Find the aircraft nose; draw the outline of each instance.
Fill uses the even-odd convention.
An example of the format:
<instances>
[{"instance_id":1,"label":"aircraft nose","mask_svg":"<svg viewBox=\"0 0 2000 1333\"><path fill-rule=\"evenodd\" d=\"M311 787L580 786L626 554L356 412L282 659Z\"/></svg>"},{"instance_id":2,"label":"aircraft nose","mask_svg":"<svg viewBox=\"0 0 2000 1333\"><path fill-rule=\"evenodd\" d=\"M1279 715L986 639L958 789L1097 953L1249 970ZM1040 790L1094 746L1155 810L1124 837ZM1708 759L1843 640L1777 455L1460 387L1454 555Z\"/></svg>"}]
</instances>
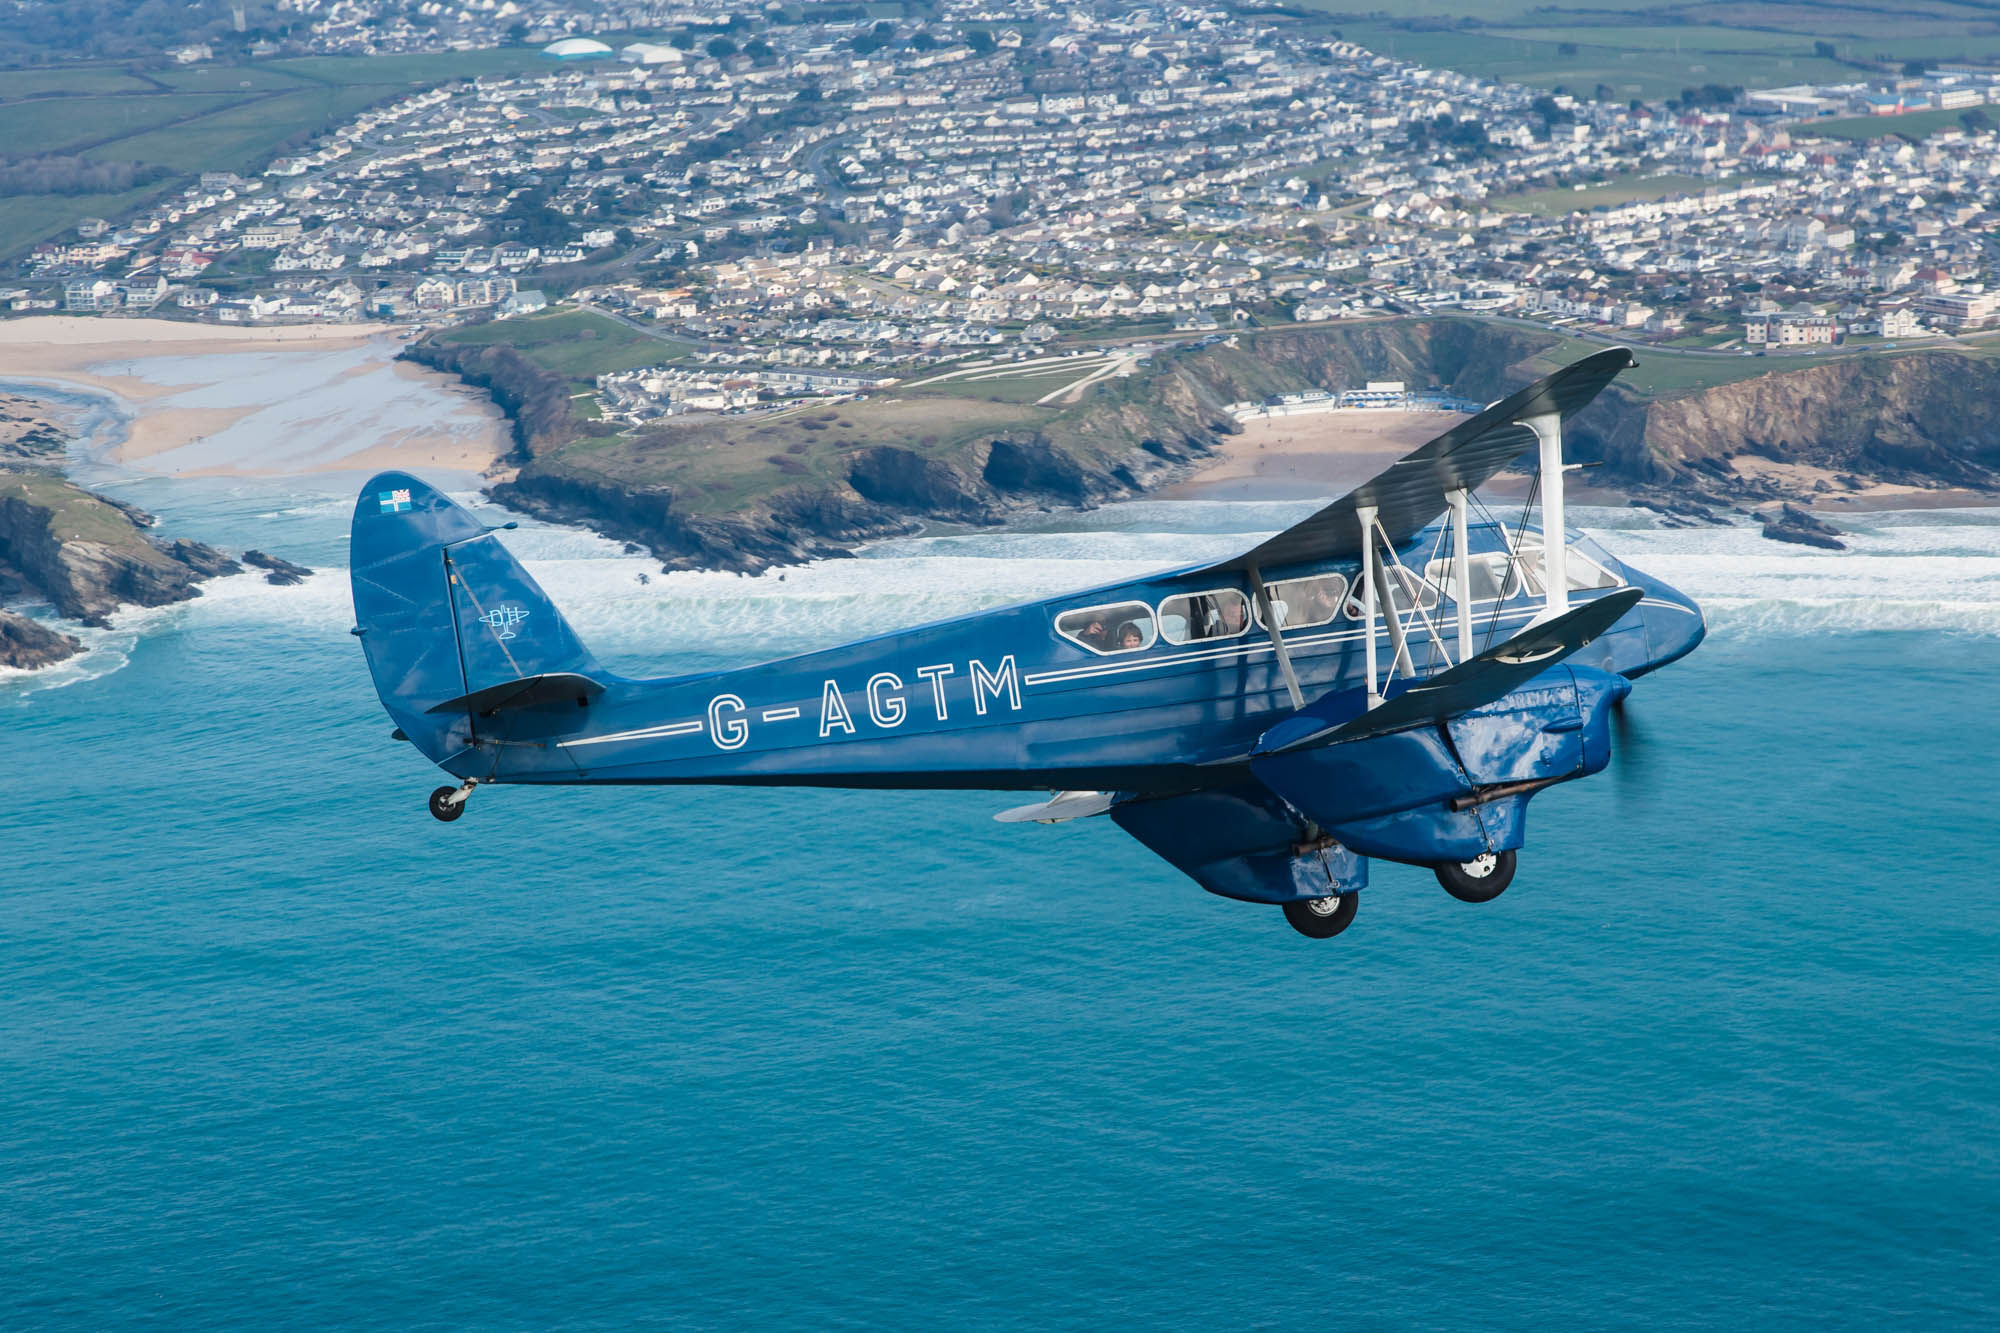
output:
<instances>
[{"instance_id":1,"label":"aircraft nose","mask_svg":"<svg viewBox=\"0 0 2000 1333\"><path fill-rule=\"evenodd\" d=\"M1653 579L1640 580L1645 595L1638 608L1643 617L1650 656L1642 668L1624 673L1631 679L1678 660L1694 650L1706 636L1706 619L1697 603L1679 590Z\"/></svg>"}]
</instances>

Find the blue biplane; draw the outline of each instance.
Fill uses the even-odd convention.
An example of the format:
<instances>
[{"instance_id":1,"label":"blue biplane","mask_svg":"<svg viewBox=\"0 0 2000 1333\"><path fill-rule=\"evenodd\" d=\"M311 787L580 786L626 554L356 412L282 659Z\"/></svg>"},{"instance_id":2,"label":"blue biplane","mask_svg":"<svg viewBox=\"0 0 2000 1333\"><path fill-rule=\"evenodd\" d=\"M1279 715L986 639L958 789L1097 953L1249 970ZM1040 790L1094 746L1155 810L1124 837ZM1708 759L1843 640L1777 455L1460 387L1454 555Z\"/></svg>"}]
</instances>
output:
<instances>
[{"instance_id":1,"label":"blue biplane","mask_svg":"<svg viewBox=\"0 0 2000 1333\"><path fill-rule=\"evenodd\" d=\"M489 526L417 478L391 471L369 481L353 517L351 572L357 628L378 693L398 732L458 781L431 794L431 813L455 821L475 787L502 783L741 784L1037 790L1049 799L997 817L1042 823L1102 813L1213 894L1277 906L1300 933L1326 939L1351 922L1371 857L1427 866L1456 898L1488 902L1511 881L1529 799L1546 787L1601 771L1610 759L1610 715L1639 677L1690 652L1705 634L1699 607L1563 526L1562 425L1634 361L1620 348L1589 356L1462 421L1350 494L1246 552L1138 580L969 615L738 670L636 680L607 673ZM1539 528L1496 521L1472 493L1530 450L1538 453Z\"/></svg>"}]
</instances>

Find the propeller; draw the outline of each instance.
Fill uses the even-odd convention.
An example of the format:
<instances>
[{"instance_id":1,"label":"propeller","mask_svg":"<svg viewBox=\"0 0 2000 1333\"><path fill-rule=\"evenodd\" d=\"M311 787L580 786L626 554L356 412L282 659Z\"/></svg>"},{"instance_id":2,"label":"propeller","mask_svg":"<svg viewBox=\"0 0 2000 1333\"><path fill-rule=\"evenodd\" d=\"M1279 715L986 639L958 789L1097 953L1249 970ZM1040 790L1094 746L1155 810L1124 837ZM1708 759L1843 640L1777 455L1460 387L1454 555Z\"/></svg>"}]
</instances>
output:
<instances>
[{"instance_id":1,"label":"propeller","mask_svg":"<svg viewBox=\"0 0 2000 1333\"><path fill-rule=\"evenodd\" d=\"M1610 722L1612 737L1612 768L1614 786L1622 799L1639 799L1650 794L1649 769L1653 761L1650 754L1647 729L1636 719L1636 710L1629 696L1613 705Z\"/></svg>"}]
</instances>

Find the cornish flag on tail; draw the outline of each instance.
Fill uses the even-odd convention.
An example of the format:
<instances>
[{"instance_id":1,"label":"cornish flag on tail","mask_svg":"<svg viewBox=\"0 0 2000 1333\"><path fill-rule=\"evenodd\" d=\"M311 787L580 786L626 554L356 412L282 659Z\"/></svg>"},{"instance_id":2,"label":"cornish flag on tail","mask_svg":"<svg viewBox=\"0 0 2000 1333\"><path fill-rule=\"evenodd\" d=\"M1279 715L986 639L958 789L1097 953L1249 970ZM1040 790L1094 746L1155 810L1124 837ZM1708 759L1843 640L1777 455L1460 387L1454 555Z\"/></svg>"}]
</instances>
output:
<instances>
[{"instance_id":1,"label":"cornish flag on tail","mask_svg":"<svg viewBox=\"0 0 2000 1333\"><path fill-rule=\"evenodd\" d=\"M381 513L398 513L412 509L410 489L396 489L377 493Z\"/></svg>"}]
</instances>

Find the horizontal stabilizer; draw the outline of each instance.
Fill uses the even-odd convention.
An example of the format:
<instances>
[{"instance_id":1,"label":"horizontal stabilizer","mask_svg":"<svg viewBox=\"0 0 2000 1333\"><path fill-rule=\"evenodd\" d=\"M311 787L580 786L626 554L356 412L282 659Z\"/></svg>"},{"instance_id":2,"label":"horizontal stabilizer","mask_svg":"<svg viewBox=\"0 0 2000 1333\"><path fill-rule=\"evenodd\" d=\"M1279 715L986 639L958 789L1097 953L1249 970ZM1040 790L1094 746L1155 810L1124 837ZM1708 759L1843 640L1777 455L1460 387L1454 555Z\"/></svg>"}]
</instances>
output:
<instances>
[{"instance_id":1,"label":"horizontal stabilizer","mask_svg":"<svg viewBox=\"0 0 2000 1333\"><path fill-rule=\"evenodd\" d=\"M1114 793L1098 791L1066 791L1054 793L1048 801L1013 808L997 813L993 818L999 822L1009 823L1028 822L1051 823L1103 814L1112 808Z\"/></svg>"},{"instance_id":2,"label":"horizontal stabilizer","mask_svg":"<svg viewBox=\"0 0 2000 1333\"><path fill-rule=\"evenodd\" d=\"M548 673L502 682L440 703L428 709L428 713L439 714L463 711L479 716L486 716L502 711L573 700L579 703L603 693L605 687L588 676L572 673Z\"/></svg>"},{"instance_id":3,"label":"horizontal stabilizer","mask_svg":"<svg viewBox=\"0 0 2000 1333\"><path fill-rule=\"evenodd\" d=\"M1624 588L1585 603L1560 616L1531 627L1482 654L1417 684L1358 716L1350 716L1354 692L1344 692L1319 699L1265 733L1253 753L1265 755L1349 741L1452 718L1503 697L1596 639L1639 603L1644 594L1639 588Z\"/></svg>"}]
</instances>

